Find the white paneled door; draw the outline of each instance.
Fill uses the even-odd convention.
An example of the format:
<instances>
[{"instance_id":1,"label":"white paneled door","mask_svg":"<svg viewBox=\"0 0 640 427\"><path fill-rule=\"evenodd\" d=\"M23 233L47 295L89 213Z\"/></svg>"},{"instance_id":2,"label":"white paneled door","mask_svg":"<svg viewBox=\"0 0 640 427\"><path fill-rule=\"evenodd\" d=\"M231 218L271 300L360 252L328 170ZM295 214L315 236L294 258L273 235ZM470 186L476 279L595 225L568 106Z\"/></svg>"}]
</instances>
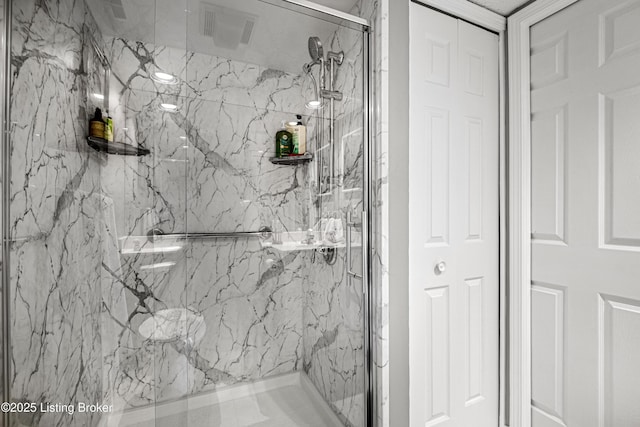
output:
<instances>
[{"instance_id":1,"label":"white paneled door","mask_svg":"<svg viewBox=\"0 0 640 427\"><path fill-rule=\"evenodd\" d=\"M499 401L499 50L499 37L493 33L412 2L410 12L410 215L410 291L410 414L412 427L498 427Z\"/></svg>"},{"instance_id":2,"label":"white paneled door","mask_svg":"<svg viewBox=\"0 0 640 427\"><path fill-rule=\"evenodd\" d=\"M534 427L640 427L640 0L581 0L531 27L531 35L532 253L532 422Z\"/></svg>"}]
</instances>

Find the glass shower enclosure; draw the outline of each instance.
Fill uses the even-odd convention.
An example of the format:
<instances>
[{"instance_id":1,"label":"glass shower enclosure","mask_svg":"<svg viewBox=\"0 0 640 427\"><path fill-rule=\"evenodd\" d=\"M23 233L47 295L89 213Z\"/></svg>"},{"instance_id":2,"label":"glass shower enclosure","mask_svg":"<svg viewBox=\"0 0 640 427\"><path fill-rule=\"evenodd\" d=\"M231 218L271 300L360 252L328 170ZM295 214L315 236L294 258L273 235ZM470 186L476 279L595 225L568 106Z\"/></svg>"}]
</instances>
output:
<instances>
[{"instance_id":1,"label":"glass shower enclosure","mask_svg":"<svg viewBox=\"0 0 640 427\"><path fill-rule=\"evenodd\" d=\"M5 1L4 90L2 170L3 249L2 254L3 398L12 405L3 420L5 426L370 426L368 248L370 103L369 88L369 28L365 20L306 2L278 0L110 0ZM306 127L306 152L276 158L275 137L280 129L298 121ZM89 127L98 108L107 133Z\"/></svg>"}]
</instances>

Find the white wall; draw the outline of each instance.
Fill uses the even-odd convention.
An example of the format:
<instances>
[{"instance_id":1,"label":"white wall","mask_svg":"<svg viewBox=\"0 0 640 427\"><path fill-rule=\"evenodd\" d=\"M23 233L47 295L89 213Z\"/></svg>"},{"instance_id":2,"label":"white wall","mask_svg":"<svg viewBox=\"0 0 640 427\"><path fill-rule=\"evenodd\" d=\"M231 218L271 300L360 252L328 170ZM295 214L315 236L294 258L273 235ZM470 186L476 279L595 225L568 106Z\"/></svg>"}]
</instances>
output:
<instances>
[{"instance_id":1,"label":"white wall","mask_svg":"<svg viewBox=\"0 0 640 427\"><path fill-rule=\"evenodd\" d=\"M403 427L409 425L408 316L408 161L410 153L409 146L409 59L408 55L409 35L409 1L381 0L376 4L375 21L375 94L377 117L375 165L376 181L374 205L377 209L374 214L375 252L374 277L377 295L376 342L377 417L379 426Z\"/></svg>"},{"instance_id":2,"label":"white wall","mask_svg":"<svg viewBox=\"0 0 640 427\"><path fill-rule=\"evenodd\" d=\"M409 380L408 357L409 344L408 331L408 196L409 177L408 172L408 161L410 153L409 140L409 14L409 1L382 0L389 1L389 34L388 107L389 201L387 213L389 217L389 329L389 388L390 402L389 411L390 425L400 427L409 425Z\"/></svg>"}]
</instances>

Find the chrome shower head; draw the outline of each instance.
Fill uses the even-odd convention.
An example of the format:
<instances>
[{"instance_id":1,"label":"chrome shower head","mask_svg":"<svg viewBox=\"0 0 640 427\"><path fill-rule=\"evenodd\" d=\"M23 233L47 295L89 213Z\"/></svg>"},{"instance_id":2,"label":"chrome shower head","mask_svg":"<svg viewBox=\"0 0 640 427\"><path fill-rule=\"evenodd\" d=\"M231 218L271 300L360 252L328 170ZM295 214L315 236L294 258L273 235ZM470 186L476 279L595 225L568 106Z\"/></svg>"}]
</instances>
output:
<instances>
[{"instance_id":1,"label":"chrome shower head","mask_svg":"<svg viewBox=\"0 0 640 427\"><path fill-rule=\"evenodd\" d=\"M313 36L308 38L308 47L309 53L314 63L319 62L323 60L324 54L323 48L320 39L317 37Z\"/></svg>"}]
</instances>

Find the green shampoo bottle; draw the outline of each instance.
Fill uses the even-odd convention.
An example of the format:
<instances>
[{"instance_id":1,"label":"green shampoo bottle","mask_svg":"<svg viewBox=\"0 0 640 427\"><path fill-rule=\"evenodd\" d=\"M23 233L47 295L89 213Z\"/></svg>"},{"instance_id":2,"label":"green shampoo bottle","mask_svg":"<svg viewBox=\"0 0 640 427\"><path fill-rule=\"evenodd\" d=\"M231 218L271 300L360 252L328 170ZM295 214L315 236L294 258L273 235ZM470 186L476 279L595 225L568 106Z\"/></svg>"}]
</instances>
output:
<instances>
[{"instance_id":1,"label":"green shampoo bottle","mask_svg":"<svg viewBox=\"0 0 640 427\"><path fill-rule=\"evenodd\" d=\"M285 123L283 120L281 129L276 133L275 141L275 145L276 157L285 157L291 155L293 147L293 137L291 133L285 129Z\"/></svg>"}]
</instances>

